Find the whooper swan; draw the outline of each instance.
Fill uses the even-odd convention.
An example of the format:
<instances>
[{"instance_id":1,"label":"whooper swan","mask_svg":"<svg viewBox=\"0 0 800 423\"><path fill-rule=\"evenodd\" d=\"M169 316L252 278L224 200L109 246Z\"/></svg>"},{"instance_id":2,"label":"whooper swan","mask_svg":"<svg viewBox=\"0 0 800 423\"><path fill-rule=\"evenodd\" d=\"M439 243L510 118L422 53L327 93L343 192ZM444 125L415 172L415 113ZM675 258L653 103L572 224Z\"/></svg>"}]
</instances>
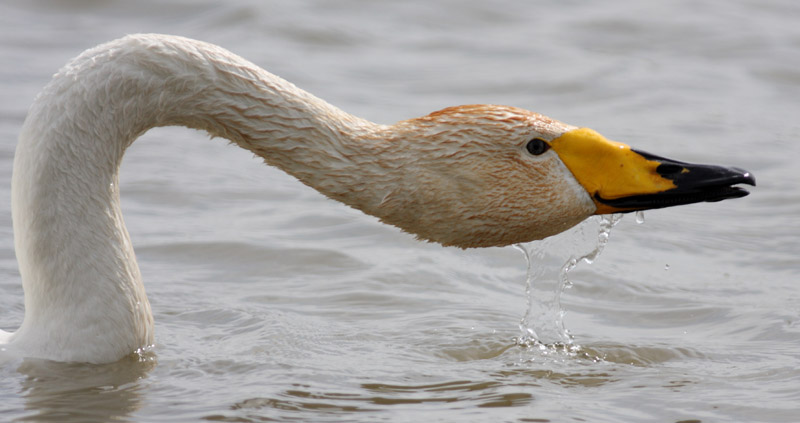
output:
<instances>
[{"instance_id":1,"label":"whooper swan","mask_svg":"<svg viewBox=\"0 0 800 423\"><path fill-rule=\"evenodd\" d=\"M564 231L591 215L639 210L740 197L748 193L732 184L755 184L753 176L741 169L683 163L648 154L608 140L590 129L574 127L526 110L497 105L471 105L449 108L418 118L383 126L352 116L220 47L180 37L160 35L133 35L87 50L60 70L34 101L20 135L13 168L12 209L16 251L25 293L25 316L20 329L13 333L0 332L0 348L11 354L62 361L112 362L153 343L153 319L119 203L118 169L126 148L145 131L156 126L183 125L229 139L320 192L426 240L459 247L499 246L539 239Z\"/></svg>"}]
</instances>

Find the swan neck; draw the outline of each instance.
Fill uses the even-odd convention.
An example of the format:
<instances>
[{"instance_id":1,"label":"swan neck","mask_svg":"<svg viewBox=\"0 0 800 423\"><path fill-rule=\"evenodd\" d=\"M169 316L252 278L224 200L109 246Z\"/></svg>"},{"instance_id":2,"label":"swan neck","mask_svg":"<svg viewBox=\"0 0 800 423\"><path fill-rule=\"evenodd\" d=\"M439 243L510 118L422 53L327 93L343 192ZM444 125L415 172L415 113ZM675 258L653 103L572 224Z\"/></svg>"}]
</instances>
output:
<instances>
[{"instance_id":1,"label":"swan neck","mask_svg":"<svg viewBox=\"0 0 800 423\"><path fill-rule=\"evenodd\" d=\"M65 361L109 362L153 344L153 319L119 203L118 170L127 147L144 132L155 126L179 125L204 130L214 136L225 137L326 194L352 205L373 202L376 194L345 192L339 187L365 184L348 170L356 167L369 138L381 127L345 113L217 46L177 37L133 35L87 51L63 68L36 99L23 126L15 158L12 185L12 209L16 250L25 292L25 319L10 341L34 356Z\"/></svg>"}]
</instances>

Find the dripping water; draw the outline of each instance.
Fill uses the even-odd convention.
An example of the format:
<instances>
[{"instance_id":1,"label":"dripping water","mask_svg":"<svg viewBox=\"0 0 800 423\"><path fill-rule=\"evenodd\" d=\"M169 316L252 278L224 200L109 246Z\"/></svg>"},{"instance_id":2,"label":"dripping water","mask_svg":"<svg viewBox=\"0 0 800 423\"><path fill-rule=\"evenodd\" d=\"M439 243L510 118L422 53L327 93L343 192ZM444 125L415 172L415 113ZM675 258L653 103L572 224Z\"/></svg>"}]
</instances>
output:
<instances>
[{"instance_id":1,"label":"dripping water","mask_svg":"<svg viewBox=\"0 0 800 423\"><path fill-rule=\"evenodd\" d=\"M611 229L619 222L623 215L602 215L594 219L589 219L564 234L526 244L515 245L525 256L527 264L525 293L527 309L519 324L520 336L515 339L516 344L529 348L534 347L544 350L549 347L569 351L578 350L573 345L573 338L564 324L565 311L561 308L561 298L564 291L573 285L567 274L583 261L591 265L599 256L608 242ZM554 264L560 263L564 256L570 257L559 266Z\"/></svg>"}]
</instances>

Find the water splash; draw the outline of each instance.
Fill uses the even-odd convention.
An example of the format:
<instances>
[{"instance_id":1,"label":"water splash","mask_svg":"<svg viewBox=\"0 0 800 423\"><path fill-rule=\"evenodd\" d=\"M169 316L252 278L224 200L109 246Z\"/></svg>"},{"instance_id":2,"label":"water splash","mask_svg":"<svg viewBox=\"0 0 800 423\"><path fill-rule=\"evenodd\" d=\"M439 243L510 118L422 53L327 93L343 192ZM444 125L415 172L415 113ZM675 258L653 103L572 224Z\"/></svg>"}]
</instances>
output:
<instances>
[{"instance_id":1,"label":"water splash","mask_svg":"<svg viewBox=\"0 0 800 423\"><path fill-rule=\"evenodd\" d=\"M574 352L572 336L564 324L565 311L561 308L561 298L564 291L573 285L567 274L581 262L593 263L608 243L610 230L621 220L622 215L605 215L592 219L588 219L579 225L561 235L526 244L518 244L514 246L523 253L527 262L527 272L525 293L527 309L519 324L521 334L515 340L518 345L543 351L553 348L567 352ZM560 263L564 256L570 257L559 266L552 262Z\"/></svg>"}]
</instances>

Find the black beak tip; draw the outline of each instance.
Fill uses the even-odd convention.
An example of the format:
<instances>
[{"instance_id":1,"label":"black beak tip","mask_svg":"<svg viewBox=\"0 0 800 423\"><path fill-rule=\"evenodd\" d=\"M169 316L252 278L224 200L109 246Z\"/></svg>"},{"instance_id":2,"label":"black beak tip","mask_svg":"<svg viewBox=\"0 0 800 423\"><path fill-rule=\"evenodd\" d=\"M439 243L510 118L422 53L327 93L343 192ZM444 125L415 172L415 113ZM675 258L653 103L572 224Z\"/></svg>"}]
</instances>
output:
<instances>
[{"instance_id":1,"label":"black beak tip","mask_svg":"<svg viewBox=\"0 0 800 423\"><path fill-rule=\"evenodd\" d=\"M706 181L699 180L695 188L700 192L704 192L707 196L703 201L710 202L716 202L726 199L741 198L749 195L749 191L737 185L742 184L756 186L756 181L754 176L747 170L737 167L720 167L712 166L706 167L701 164L700 169L704 168L717 173L718 177L711 177ZM688 190L692 191L691 179L689 185Z\"/></svg>"},{"instance_id":2,"label":"black beak tip","mask_svg":"<svg viewBox=\"0 0 800 423\"><path fill-rule=\"evenodd\" d=\"M731 169L741 174L741 181L738 183L742 183L747 184L752 186L756 186L756 180L754 176L749 172L741 168L735 167Z\"/></svg>"},{"instance_id":3,"label":"black beak tip","mask_svg":"<svg viewBox=\"0 0 800 423\"><path fill-rule=\"evenodd\" d=\"M738 167L731 167L730 170L736 174L736 177L732 178L729 183L730 185L727 196L718 200L708 200L711 202L717 201L728 198L740 198L749 195L749 191L743 188L733 185L740 184L744 184L754 186L756 186L756 179L750 172Z\"/></svg>"}]
</instances>

